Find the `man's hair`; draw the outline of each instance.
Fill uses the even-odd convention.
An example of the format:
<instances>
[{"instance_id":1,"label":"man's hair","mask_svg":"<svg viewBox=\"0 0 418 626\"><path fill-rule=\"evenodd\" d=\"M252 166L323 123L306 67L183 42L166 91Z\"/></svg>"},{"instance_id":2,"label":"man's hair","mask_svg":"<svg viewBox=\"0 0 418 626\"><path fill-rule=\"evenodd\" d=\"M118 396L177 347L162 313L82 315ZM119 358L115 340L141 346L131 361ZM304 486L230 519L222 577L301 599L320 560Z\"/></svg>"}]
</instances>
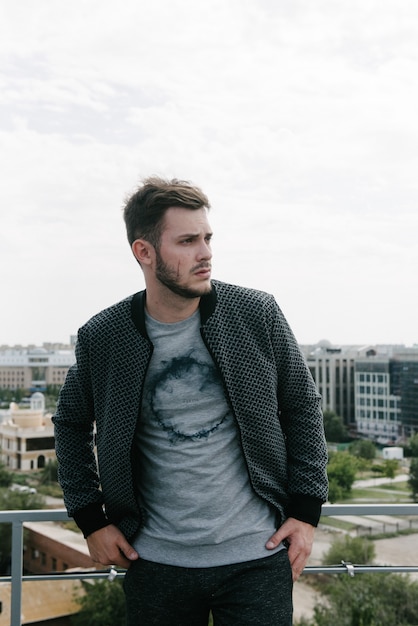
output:
<instances>
[{"instance_id":1,"label":"man's hair","mask_svg":"<svg viewBox=\"0 0 418 626\"><path fill-rule=\"evenodd\" d=\"M175 179L168 180L157 177L150 177L142 181L142 185L138 189L126 202L123 213L126 226L128 240L131 246L136 239L145 239L156 248L158 248L162 232L165 213L171 207L177 207L195 210L205 207L209 209L210 205L207 197L200 189L189 182Z\"/></svg>"}]
</instances>

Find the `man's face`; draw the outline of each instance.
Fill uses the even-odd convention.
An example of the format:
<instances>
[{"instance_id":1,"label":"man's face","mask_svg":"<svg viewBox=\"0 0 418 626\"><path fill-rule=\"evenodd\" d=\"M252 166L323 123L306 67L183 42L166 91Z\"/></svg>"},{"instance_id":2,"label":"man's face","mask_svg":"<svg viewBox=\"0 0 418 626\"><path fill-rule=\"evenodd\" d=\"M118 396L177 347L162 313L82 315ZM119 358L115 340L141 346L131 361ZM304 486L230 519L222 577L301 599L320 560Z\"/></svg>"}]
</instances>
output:
<instances>
[{"instance_id":1,"label":"man's face","mask_svg":"<svg viewBox=\"0 0 418 626\"><path fill-rule=\"evenodd\" d=\"M174 293L185 298L195 298L203 295L211 290L211 262L212 254L210 244L212 236L212 231L208 222L206 209L191 210L178 207L168 208L165 215L163 229L159 245L156 251L155 277L159 283Z\"/></svg>"}]
</instances>

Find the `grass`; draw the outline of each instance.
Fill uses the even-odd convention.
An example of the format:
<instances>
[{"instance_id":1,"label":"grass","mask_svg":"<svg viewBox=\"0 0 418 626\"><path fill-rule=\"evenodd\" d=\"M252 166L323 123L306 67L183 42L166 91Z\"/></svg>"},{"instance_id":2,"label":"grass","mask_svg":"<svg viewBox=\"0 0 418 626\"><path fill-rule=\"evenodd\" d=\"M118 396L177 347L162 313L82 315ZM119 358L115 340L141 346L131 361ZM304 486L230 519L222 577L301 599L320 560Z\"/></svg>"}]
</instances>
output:
<instances>
[{"instance_id":1,"label":"grass","mask_svg":"<svg viewBox=\"0 0 418 626\"><path fill-rule=\"evenodd\" d=\"M407 482L405 481L401 483L389 483L377 486L358 488L353 488L350 497L344 501L344 503L351 504L358 502L371 503L375 502L390 503L405 503L412 502L411 492Z\"/></svg>"},{"instance_id":2,"label":"grass","mask_svg":"<svg viewBox=\"0 0 418 626\"><path fill-rule=\"evenodd\" d=\"M390 483L381 485L380 488L384 490L387 490L402 491L406 493L410 493L410 489L409 485L407 481L403 481L405 482L397 483Z\"/></svg>"},{"instance_id":3,"label":"grass","mask_svg":"<svg viewBox=\"0 0 418 626\"><path fill-rule=\"evenodd\" d=\"M334 528L338 530L350 531L356 528L356 525L336 517L326 516L321 516L320 523L323 525Z\"/></svg>"}]
</instances>

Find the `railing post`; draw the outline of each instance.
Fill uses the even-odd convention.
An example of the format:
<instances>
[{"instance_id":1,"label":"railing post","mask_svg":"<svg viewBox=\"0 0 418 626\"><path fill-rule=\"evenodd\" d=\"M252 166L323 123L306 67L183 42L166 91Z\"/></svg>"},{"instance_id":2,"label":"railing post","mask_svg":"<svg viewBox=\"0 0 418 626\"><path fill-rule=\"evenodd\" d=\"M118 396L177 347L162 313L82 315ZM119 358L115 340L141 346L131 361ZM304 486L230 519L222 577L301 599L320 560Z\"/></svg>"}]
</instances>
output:
<instances>
[{"instance_id":1,"label":"railing post","mask_svg":"<svg viewBox=\"0 0 418 626\"><path fill-rule=\"evenodd\" d=\"M11 589L11 626L21 626L22 594L23 555L23 525L22 521L17 519L12 521L12 542L11 565L12 586Z\"/></svg>"}]
</instances>

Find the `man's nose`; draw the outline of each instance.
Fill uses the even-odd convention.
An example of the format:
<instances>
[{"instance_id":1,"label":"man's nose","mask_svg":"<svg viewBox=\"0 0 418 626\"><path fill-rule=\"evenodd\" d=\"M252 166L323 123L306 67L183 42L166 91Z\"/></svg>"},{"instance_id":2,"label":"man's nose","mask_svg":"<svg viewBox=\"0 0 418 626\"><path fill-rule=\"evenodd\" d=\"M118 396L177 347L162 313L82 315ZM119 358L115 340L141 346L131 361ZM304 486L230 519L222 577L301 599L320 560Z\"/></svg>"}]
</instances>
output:
<instances>
[{"instance_id":1,"label":"man's nose","mask_svg":"<svg viewBox=\"0 0 418 626\"><path fill-rule=\"evenodd\" d=\"M211 259L212 257L212 252L210 242L204 241L200 244L199 251L199 258L202 259Z\"/></svg>"}]
</instances>

